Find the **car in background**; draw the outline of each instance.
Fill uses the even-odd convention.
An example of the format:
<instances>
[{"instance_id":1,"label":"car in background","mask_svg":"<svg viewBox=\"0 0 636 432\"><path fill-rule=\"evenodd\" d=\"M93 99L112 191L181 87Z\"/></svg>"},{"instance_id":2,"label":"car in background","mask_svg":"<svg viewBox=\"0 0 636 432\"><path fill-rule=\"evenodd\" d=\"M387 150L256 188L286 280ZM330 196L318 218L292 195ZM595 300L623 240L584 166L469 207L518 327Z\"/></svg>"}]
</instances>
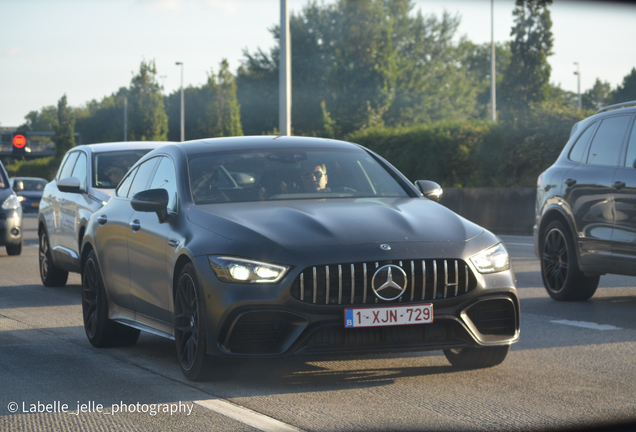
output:
<instances>
[{"instance_id":1,"label":"car in background","mask_svg":"<svg viewBox=\"0 0 636 432\"><path fill-rule=\"evenodd\" d=\"M91 216L84 237L81 257L83 319L88 340L96 347L134 345L142 329L174 340L181 370L189 380L205 380L213 369L208 359L286 356L290 354L333 354L428 350L443 350L450 363L460 368L490 367L502 362L519 335L519 301L508 253L500 238L436 203L443 190L433 181L417 181L415 186L380 156L356 144L319 138L262 136L221 138L166 145L144 156L129 172L106 205Z\"/></svg>"},{"instance_id":2,"label":"car in background","mask_svg":"<svg viewBox=\"0 0 636 432\"><path fill-rule=\"evenodd\" d=\"M23 233L22 228L22 208L17 196L11 188L7 174L1 162L0 163L0 246L4 245L8 255L20 255L22 250Z\"/></svg>"},{"instance_id":3,"label":"car in background","mask_svg":"<svg viewBox=\"0 0 636 432\"><path fill-rule=\"evenodd\" d=\"M636 275L636 101L609 106L600 110L594 115L575 124L572 129L570 138L555 163L538 177L534 238L535 253L540 260L543 282L548 293L553 299L562 301L587 300L593 296L598 286L600 276L605 274Z\"/></svg>"},{"instance_id":4,"label":"car in background","mask_svg":"<svg viewBox=\"0 0 636 432\"><path fill-rule=\"evenodd\" d=\"M38 212L39 266L42 283L48 287L63 286L67 283L68 272L80 272L80 247L88 219L108 201L118 183L126 173L143 155L167 142L119 142L76 146L67 152L62 161L54 179L45 186Z\"/></svg>"},{"instance_id":5,"label":"car in background","mask_svg":"<svg viewBox=\"0 0 636 432\"><path fill-rule=\"evenodd\" d=\"M10 178L9 181L11 187L16 194L24 213L37 213L44 188L48 182L48 181L42 178L24 177L18 177L14 178Z\"/></svg>"}]
</instances>

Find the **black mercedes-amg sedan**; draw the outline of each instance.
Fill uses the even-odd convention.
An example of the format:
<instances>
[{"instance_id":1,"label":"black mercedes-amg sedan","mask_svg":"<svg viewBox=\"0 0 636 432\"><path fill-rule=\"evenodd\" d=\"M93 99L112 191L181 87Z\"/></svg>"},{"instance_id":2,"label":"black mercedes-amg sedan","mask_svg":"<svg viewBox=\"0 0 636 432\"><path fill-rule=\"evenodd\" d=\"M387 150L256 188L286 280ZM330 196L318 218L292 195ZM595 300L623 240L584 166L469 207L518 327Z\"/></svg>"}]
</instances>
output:
<instances>
[{"instance_id":1,"label":"black mercedes-amg sedan","mask_svg":"<svg viewBox=\"0 0 636 432\"><path fill-rule=\"evenodd\" d=\"M189 380L206 379L215 359L305 354L443 350L450 363L461 368L481 368L500 364L519 337L519 302L508 254L500 238L436 203L443 190L433 181L416 181L415 186L380 156L354 143L315 138L258 136L211 139L166 145L147 154L130 169L107 204L90 217L81 252L83 315L87 337L94 347L134 345L142 329L174 340L182 371Z\"/></svg>"}]
</instances>

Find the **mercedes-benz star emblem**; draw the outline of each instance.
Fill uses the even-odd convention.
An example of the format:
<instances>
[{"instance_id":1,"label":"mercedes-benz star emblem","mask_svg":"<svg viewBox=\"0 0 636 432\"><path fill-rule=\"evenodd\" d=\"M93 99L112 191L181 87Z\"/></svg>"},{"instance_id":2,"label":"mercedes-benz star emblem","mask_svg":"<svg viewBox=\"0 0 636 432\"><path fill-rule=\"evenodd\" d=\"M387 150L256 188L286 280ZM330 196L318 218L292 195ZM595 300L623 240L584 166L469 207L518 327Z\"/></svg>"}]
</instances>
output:
<instances>
[{"instance_id":1,"label":"mercedes-benz star emblem","mask_svg":"<svg viewBox=\"0 0 636 432\"><path fill-rule=\"evenodd\" d=\"M380 247L381 249L386 251L391 250L391 246L387 244L381 244Z\"/></svg>"},{"instance_id":2,"label":"mercedes-benz star emblem","mask_svg":"<svg viewBox=\"0 0 636 432\"><path fill-rule=\"evenodd\" d=\"M405 291L407 287L407 276L403 269L395 265L385 265L377 270L373 276L371 285L374 292L379 299L387 301L391 301L399 298Z\"/></svg>"}]
</instances>

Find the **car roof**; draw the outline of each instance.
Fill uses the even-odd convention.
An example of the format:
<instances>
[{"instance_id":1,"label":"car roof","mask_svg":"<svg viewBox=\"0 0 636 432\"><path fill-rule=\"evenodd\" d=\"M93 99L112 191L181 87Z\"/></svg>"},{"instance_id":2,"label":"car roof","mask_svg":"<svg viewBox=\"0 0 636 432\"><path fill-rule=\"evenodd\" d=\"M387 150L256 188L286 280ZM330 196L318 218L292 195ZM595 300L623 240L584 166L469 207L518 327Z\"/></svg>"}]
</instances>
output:
<instances>
[{"instance_id":1,"label":"car roof","mask_svg":"<svg viewBox=\"0 0 636 432\"><path fill-rule=\"evenodd\" d=\"M94 153L98 153L116 151L131 150L148 149L152 150L167 144L172 144L175 142L163 141L126 141L124 142L115 142L94 144L82 145L74 147L72 150L81 149Z\"/></svg>"},{"instance_id":2,"label":"car roof","mask_svg":"<svg viewBox=\"0 0 636 432\"><path fill-rule=\"evenodd\" d=\"M344 149L360 149L359 145L343 141L323 138L290 136L245 136L241 137L229 137L205 139L185 142L177 144L185 150L187 154L194 154L207 153L211 151L245 150L252 149L281 148L289 147L300 148L321 148Z\"/></svg>"}]
</instances>

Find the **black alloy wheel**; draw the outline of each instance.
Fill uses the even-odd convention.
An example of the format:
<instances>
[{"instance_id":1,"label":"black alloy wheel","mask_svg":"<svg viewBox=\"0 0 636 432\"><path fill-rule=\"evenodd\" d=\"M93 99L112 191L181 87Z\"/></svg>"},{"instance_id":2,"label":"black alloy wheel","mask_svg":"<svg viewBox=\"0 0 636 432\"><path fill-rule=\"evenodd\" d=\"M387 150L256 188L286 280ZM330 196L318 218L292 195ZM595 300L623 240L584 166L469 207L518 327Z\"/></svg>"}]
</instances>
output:
<instances>
[{"instance_id":1,"label":"black alloy wheel","mask_svg":"<svg viewBox=\"0 0 636 432\"><path fill-rule=\"evenodd\" d=\"M138 329L129 327L108 319L108 304L105 290L95 252L91 251L84 266L82 276L82 306L84 325L86 334L89 341L93 346L98 347L132 346L137 342L140 332Z\"/></svg>"},{"instance_id":2,"label":"black alloy wheel","mask_svg":"<svg viewBox=\"0 0 636 432\"><path fill-rule=\"evenodd\" d=\"M541 249L541 269L544 285L548 293L553 299L561 301L586 300L593 296L599 282L599 276L586 276L579 268L573 239L560 221L554 221L545 229Z\"/></svg>"},{"instance_id":3,"label":"black alloy wheel","mask_svg":"<svg viewBox=\"0 0 636 432\"><path fill-rule=\"evenodd\" d=\"M53 263L51 257L50 245L46 231L43 227L39 233L39 267L41 280L44 286L49 287L61 287L65 286L68 278L68 272L58 268Z\"/></svg>"},{"instance_id":4,"label":"black alloy wheel","mask_svg":"<svg viewBox=\"0 0 636 432\"><path fill-rule=\"evenodd\" d=\"M206 352L205 331L205 324L203 312L203 302L196 273L192 264L187 264L181 272L178 281L174 308L175 312L175 340L177 353L182 371L186 378L192 381L199 381L208 377L208 360Z\"/></svg>"}]
</instances>

